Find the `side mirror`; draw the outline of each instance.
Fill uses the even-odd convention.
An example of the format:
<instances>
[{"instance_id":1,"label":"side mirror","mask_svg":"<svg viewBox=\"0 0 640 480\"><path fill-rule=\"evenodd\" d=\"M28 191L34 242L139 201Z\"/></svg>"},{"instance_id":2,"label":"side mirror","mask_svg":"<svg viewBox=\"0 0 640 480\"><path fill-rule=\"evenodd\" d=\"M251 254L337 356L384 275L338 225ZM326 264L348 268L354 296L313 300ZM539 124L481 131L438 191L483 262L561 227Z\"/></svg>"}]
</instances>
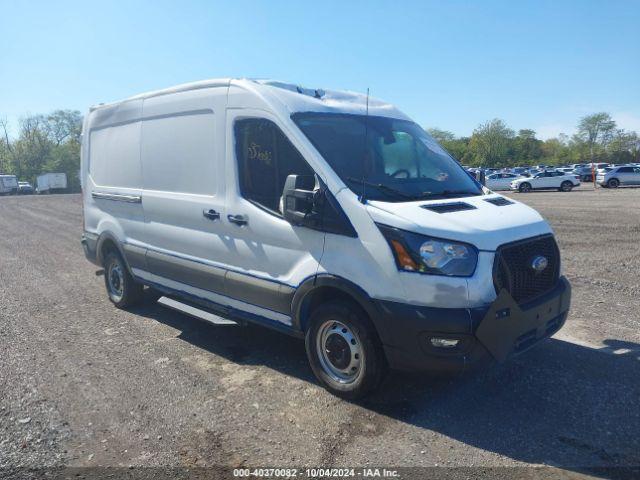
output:
<instances>
[{"instance_id":1,"label":"side mirror","mask_svg":"<svg viewBox=\"0 0 640 480\"><path fill-rule=\"evenodd\" d=\"M313 212L314 201L315 176L311 175L292 175L287 176L283 192L283 214L284 218L294 225L313 226L318 222L317 214Z\"/></svg>"}]
</instances>

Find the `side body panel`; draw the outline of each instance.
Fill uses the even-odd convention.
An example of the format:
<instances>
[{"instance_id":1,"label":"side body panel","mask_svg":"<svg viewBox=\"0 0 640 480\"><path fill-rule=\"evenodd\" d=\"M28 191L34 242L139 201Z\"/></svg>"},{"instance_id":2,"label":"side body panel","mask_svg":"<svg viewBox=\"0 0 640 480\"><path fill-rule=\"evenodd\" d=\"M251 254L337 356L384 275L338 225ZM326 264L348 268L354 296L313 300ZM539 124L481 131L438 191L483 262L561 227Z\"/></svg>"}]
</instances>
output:
<instances>
[{"instance_id":1,"label":"side body panel","mask_svg":"<svg viewBox=\"0 0 640 480\"><path fill-rule=\"evenodd\" d=\"M142 175L140 157L140 144L142 105L142 100L133 100L110 107L99 109L90 113L85 121L83 133L82 161L83 195L85 231L98 235L107 232L114 236L121 245L133 244L138 245L143 242L145 225L142 201ZM144 255L134 255L129 259L131 267L143 267Z\"/></svg>"},{"instance_id":2,"label":"side body panel","mask_svg":"<svg viewBox=\"0 0 640 480\"><path fill-rule=\"evenodd\" d=\"M144 100L143 112L141 154L143 173L143 201L145 220L145 232L140 246L147 249L147 268L150 273L207 290L223 292L225 271L220 268L226 256L225 228L220 219L224 213L224 166L222 161L224 153L224 137L220 134L224 123L224 109L226 101L226 86L158 96ZM205 213L213 212L219 215L218 219L211 213L208 218Z\"/></svg>"}]
</instances>

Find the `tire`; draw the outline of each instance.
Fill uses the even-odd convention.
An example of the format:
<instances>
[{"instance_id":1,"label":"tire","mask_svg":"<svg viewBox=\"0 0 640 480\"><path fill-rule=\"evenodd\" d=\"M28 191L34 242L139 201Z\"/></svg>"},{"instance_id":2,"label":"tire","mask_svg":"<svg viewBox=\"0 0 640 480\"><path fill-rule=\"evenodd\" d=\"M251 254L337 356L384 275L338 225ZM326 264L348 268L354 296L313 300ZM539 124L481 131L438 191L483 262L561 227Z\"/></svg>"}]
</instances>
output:
<instances>
[{"instance_id":1,"label":"tire","mask_svg":"<svg viewBox=\"0 0 640 480\"><path fill-rule=\"evenodd\" d=\"M564 181L561 185L559 190L563 192L569 192L572 190L573 186L572 182L568 181Z\"/></svg>"},{"instance_id":2,"label":"tire","mask_svg":"<svg viewBox=\"0 0 640 480\"><path fill-rule=\"evenodd\" d=\"M613 178L609 180L608 179L607 186L610 188L616 188L618 187L620 183L618 179L614 178Z\"/></svg>"},{"instance_id":3,"label":"tire","mask_svg":"<svg viewBox=\"0 0 640 480\"><path fill-rule=\"evenodd\" d=\"M363 397L378 387L384 377L387 368L386 359L379 339L375 330L362 310L354 304L342 301L332 301L322 305L312 312L305 338L305 343L308 360L315 376L326 389L337 396L348 399L355 399Z\"/></svg>"},{"instance_id":4,"label":"tire","mask_svg":"<svg viewBox=\"0 0 640 480\"><path fill-rule=\"evenodd\" d=\"M129 272L127 267L121 256L115 252L111 252L106 257L104 263L104 273L105 285L109 299L117 308L126 308L134 305L138 303L142 300L143 290L143 286L135 281Z\"/></svg>"},{"instance_id":5,"label":"tire","mask_svg":"<svg viewBox=\"0 0 640 480\"><path fill-rule=\"evenodd\" d=\"M531 191L532 189L531 184L527 182L523 182L518 188L519 192L523 193L527 193Z\"/></svg>"}]
</instances>

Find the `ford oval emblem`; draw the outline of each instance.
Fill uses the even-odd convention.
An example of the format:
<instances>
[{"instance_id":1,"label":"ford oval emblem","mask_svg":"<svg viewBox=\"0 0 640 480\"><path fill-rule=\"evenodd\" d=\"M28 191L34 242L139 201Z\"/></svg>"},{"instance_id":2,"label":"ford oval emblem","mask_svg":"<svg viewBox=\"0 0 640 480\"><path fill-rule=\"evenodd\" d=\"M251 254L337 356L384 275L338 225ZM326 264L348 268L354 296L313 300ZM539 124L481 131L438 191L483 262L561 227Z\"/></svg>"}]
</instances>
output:
<instances>
[{"instance_id":1,"label":"ford oval emblem","mask_svg":"<svg viewBox=\"0 0 640 480\"><path fill-rule=\"evenodd\" d=\"M531 268L535 271L533 272L539 273L543 271L547 268L548 264L548 260L546 257L542 256L535 256L531 262Z\"/></svg>"}]
</instances>

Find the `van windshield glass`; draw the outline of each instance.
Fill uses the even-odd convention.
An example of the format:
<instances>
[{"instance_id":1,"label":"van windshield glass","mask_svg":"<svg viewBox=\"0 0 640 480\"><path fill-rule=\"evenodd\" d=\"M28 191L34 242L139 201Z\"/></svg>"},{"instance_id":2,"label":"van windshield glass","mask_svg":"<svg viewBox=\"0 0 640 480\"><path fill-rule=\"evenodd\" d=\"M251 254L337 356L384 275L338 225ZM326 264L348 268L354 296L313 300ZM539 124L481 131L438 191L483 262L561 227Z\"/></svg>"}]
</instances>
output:
<instances>
[{"instance_id":1,"label":"van windshield glass","mask_svg":"<svg viewBox=\"0 0 640 480\"><path fill-rule=\"evenodd\" d=\"M344 114L308 112L293 114L293 120L334 170L351 190L358 195L363 195L363 185L367 199L394 202L403 202L423 199L482 195L481 187L431 136L414 122L384 117Z\"/></svg>"}]
</instances>

